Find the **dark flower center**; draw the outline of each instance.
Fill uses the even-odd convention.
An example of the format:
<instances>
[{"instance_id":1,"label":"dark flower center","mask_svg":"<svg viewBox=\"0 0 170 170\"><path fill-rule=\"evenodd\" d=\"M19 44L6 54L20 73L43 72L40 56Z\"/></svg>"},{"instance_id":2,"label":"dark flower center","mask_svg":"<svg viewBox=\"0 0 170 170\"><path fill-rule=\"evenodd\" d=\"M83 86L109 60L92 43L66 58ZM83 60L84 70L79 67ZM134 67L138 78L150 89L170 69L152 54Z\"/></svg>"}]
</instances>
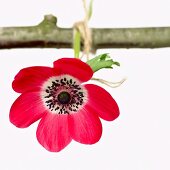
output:
<instances>
[{"instance_id":1,"label":"dark flower center","mask_svg":"<svg viewBox=\"0 0 170 170\"><path fill-rule=\"evenodd\" d=\"M58 98L58 101L62 104L68 104L70 101L71 97L69 93L64 91L60 93L57 98Z\"/></svg>"},{"instance_id":2,"label":"dark flower center","mask_svg":"<svg viewBox=\"0 0 170 170\"><path fill-rule=\"evenodd\" d=\"M42 99L47 108L53 113L58 114L69 114L75 112L77 112L83 105L87 100L87 93L86 89L83 88L78 80L71 76L67 75L64 75L60 77L52 77L47 80L44 84L42 88L42 94L41 92L42 98Z\"/></svg>"}]
</instances>

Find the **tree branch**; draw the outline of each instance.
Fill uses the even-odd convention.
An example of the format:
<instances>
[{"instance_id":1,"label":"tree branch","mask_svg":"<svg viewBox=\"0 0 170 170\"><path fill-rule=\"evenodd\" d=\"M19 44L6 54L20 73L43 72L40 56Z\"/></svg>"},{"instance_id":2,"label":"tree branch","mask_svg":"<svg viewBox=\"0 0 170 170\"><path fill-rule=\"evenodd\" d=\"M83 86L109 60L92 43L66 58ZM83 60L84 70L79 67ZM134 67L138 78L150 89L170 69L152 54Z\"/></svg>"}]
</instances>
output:
<instances>
[{"instance_id":1,"label":"tree branch","mask_svg":"<svg viewBox=\"0 0 170 170\"><path fill-rule=\"evenodd\" d=\"M0 27L0 49L21 48L72 48L73 38L73 28L60 28L56 25L57 21L57 17L50 15L46 15L41 23L35 26L25 27ZM92 52L98 49L107 48L153 48L170 47L170 27L160 27L154 28L119 28L115 29L109 28L92 28ZM83 41L82 44L83 46Z\"/></svg>"}]
</instances>

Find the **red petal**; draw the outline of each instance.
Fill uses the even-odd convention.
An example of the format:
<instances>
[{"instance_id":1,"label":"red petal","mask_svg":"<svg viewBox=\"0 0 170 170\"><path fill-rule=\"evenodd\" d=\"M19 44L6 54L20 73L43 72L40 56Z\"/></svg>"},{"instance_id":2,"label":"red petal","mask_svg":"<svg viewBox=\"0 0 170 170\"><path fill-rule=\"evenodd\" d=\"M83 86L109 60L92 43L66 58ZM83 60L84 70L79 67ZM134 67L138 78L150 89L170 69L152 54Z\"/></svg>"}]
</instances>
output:
<instances>
[{"instance_id":1,"label":"red petal","mask_svg":"<svg viewBox=\"0 0 170 170\"><path fill-rule=\"evenodd\" d=\"M48 67L34 66L36 67L31 67L25 68L19 71L19 72L15 77L15 78L12 84L13 89L17 92L22 93L26 91L29 91L33 89L39 89L43 82L48 78L53 75L54 75L54 69L49 67Z\"/></svg>"},{"instance_id":2,"label":"red petal","mask_svg":"<svg viewBox=\"0 0 170 170\"><path fill-rule=\"evenodd\" d=\"M78 79L82 82L86 82L86 81L90 80L93 74L93 72L90 66L87 64L78 59L72 58L64 58L60 59L54 62L54 68L58 68L56 69L60 70L60 74L68 74Z\"/></svg>"},{"instance_id":3,"label":"red petal","mask_svg":"<svg viewBox=\"0 0 170 170\"><path fill-rule=\"evenodd\" d=\"M87 89L88 93L88 97L89 103L92 108L96 110L99 116L100 117L105 120L110 121L114 120L115 119L119 116L119 110L118 106L116 102L108 92L102 88L96 85L91 84L87 84L83 86Z\"/></svg>"},{"instance_id":4,"label":"red petal","mask_svg":"<svg viewBox=\"0 0 170 170\"><path fill-rule=\"evenodd\" d=\"M69 115L69 127L70 133L73 139L77 141L78 142L85 144L93 144L99 141L100 138L102 133L102 126L100 120L97 115L97 114L92 111L87 105L85 107L81 109L78 113L73 113Z\"/></svg>"},{"instance_id":5,"label":"red petal","mask_svg":"<svg viewBox=\"0 0 170 170\"><path fill-rule=\"evenodd\" d=\"M25 93L23 94L19 97L16 100L13 104L10 110L10 120L14 125L18 127L23 128L27 127L42 117L45 110L41 99L39 93L35 92L28 92L30 93Z\"/></svg>"},{"instance_id":6,"label":"red petal","mask_svg":"<svg viewBox=\"0 0 170 170\"><path fill-rule=\"evenodd\" d=\"M58 152L65 148L71 141L71 139L70 135L68 131L68 115L63 115L47 113L47 115L43 117L38 126L37 131L37 139L42 146L48 150L52 152Z\"/></svg>"}]
</instances>

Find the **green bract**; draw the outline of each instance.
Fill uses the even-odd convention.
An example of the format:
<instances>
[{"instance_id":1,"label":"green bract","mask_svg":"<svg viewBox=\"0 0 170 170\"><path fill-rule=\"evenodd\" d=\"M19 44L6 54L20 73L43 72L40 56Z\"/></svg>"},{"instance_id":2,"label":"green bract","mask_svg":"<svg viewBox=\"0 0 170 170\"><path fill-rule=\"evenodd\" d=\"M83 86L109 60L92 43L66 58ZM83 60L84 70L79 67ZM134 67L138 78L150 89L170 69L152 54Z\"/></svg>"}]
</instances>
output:
<instances>
[{"instance_id":1,"label":"green bract","mask_svg":"<svg viewBox=\"0 0 170 170\"><path fill-rule=\"evenodd\" d=\"M104 53L106 54L100 54L102 55L96 56L96 57L92 59L87 61L86 63L92 68L93 72L95 72L101 69L106 68L114 68L112 67L113 65L120 66L120 63L116 61L113 61L108 54L109 53Z\"/></svg>"}]
</instances>

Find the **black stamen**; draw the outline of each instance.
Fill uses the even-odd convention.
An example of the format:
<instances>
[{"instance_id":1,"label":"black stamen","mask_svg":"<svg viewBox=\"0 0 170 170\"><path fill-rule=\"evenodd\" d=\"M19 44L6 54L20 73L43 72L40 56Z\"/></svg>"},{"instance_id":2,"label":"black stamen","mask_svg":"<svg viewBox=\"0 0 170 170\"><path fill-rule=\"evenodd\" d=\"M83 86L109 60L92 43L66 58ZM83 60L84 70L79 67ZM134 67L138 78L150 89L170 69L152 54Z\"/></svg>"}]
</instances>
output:
<instances>
[{"instance_id":1,"label":"black stamen","mask_svg":"<svg viewBox=\"0 0 170 170\"><path fill-rule=\"evenodd\" d=\"M48 82L48 86L46 86L45 92L45 96L43 95L45 100L45 104L48 108L50 111L55 112L58 114L70 114L70 112L77 112L81 106L84 102L84 95L85 97L83 90L79 84L73 79L72 78L62 77L64 78L53 80L52 79L51 84L50 86ZM59 92L60 90L60 94Z\"/></svg>"}]
</instances>

